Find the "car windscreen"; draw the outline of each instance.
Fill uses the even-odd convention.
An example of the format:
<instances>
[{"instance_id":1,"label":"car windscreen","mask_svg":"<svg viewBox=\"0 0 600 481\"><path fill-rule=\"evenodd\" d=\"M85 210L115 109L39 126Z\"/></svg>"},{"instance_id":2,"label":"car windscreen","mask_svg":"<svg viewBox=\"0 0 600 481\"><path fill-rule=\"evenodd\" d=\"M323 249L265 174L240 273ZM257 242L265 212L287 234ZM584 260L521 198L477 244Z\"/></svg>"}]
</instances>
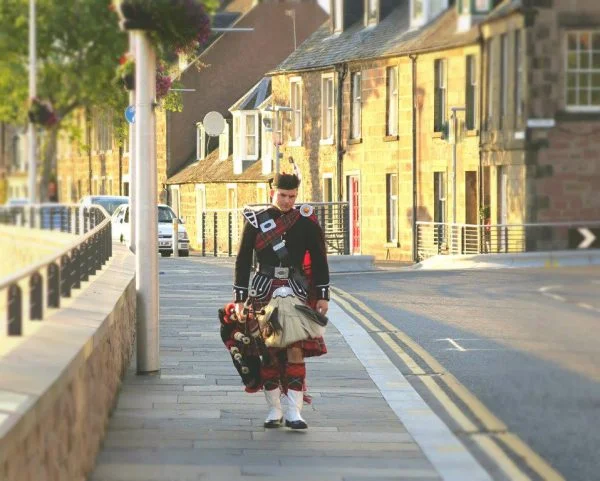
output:
<instances>
[{"instance_id":1,"label":"car windscreen","mask_svg":"<svg viewBox=\"0 0 600 481\"><path fill-rule=\"evenodd\" d=\"M172 220L176 217L171 209L167 207L160 207L159 205L158 210L158 222L161 223L172 223Z\"/></svg>"},{"instance_id":2,"label":"car windscreen","mask_svg":"<svg viewBox=\"0 0 600 481\"><path fill-rule=\"evenodd\" d=\"M100 205L107 211L109 215L112 215L118 206L128 202L122 198L92 198L92 204Z\"/></svg>"}]
</instances>

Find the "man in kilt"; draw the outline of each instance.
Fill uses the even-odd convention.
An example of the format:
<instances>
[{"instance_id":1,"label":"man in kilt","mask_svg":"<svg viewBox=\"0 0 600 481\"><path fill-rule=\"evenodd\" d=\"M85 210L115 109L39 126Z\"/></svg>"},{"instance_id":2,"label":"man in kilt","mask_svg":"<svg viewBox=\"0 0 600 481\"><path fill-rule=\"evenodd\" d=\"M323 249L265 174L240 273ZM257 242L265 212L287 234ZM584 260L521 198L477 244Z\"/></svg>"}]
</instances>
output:
<instances>
[{"instance_id":1,"label":"man in kilt","mask_svg":"<svg viewBox=\"0 0 600 481\"><path fill-rule=\"evenodd\" d=\"M271 207L259 212L247 210L244 215L248 221L244 228L235 265L234 295L237 317L243 316L244 305L257 314L270 302L274 290L283 286L290 287L296 297L319 313L325 315L328 309L329 291L329 272L322 229L313 214L311 206L304 205L299 209L294 208L300 181L295 174L278 174L273 181L274 194ZM285 416L285 425L293 429L307 429L307 424L300 414L303 404L306 372L304 358L325 354L327 349L322 337L310 337L280 348L270 347L268 359L261 367L261 379L267 403L270 408L264 424L267 429L281 427ZM250 285L249 284L254 252L256 251L257 267ZM287 397L287 408L284 416L280 400L283 392Z\"/></svg>"}]
</instances>

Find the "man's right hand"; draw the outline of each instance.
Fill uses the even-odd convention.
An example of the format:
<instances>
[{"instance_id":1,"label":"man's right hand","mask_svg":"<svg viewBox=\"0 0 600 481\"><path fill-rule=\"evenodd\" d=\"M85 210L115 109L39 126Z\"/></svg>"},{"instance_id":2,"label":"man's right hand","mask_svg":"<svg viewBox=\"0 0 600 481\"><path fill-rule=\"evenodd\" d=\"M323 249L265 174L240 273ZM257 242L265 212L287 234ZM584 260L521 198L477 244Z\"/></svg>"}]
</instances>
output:
<instances>
[{"instance_id":1,"label":"man's right hand","mask_svg":"<svg viewBox=\"0 0 600 481\"><path fill-rule=\"evenodd\" d=\"M242 318L242 314L244 306L244 302L237 302L239 303L235 303L235 310L236 316L240 321Z\"/></svg>"}]
</instances>

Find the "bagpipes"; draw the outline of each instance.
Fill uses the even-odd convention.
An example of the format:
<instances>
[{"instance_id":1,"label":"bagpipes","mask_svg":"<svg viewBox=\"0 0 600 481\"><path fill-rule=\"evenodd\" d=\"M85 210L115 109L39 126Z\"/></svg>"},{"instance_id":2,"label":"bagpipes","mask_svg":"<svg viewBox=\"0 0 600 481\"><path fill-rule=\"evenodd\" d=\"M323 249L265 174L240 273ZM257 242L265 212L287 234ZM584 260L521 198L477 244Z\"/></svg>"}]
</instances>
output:
<instances>
[{"instance_id":1,"label":"bagpipes","mask_svg":"<svg viewBox=\"0 0 600 481\"><path fill-rule=\"evenodd\" d=\"M262 388L260 370L262 362L261 355L266 362L269 355L268 351L260 334L258 323L246 302L243 314L239 320L235 310L235 303L230 303L217 311L220 322L220 334L223 342L231 355L232 361L242 380L247 392L256 392Z\"/></svg>"}]
</instances>

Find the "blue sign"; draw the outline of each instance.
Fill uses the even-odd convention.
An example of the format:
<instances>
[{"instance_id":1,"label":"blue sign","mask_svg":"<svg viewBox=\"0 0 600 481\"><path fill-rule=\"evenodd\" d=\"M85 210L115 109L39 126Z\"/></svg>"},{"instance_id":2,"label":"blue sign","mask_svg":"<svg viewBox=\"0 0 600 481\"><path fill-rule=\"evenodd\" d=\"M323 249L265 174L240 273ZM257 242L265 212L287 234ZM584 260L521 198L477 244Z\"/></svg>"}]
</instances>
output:
<instances>
[{"instance_id":1,"label":"blue sign","mask_svg":"<svg viewBox=\"0 0 600 481\"><path fill-rule=\"evenodd\" d=\"M135 121L135 106L131 105L129 105L125 110L124 112L125 118L128 123L133 124Z\"/></svg>"}]
</instances>

